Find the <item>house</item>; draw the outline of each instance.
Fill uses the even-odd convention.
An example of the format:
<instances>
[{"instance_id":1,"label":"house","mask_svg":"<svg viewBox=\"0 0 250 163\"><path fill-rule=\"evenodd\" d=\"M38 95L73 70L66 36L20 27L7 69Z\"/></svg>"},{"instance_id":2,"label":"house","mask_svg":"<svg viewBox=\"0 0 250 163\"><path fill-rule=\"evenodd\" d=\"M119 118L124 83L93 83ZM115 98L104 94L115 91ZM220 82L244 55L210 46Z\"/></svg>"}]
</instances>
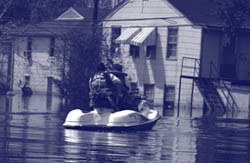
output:
<instances>
[{"instance_id":1,"label":"house","mask_svg":"<svg viewBox=\"0 0 250 163\"><path fill-rule=\"evenodd\" d=\"M53 20L36 24L29 24L25 26L12 31L12 35L14 36L13 49L13 55L14 57L12 65L12 86L14 92L20 92L23 85L27 85L32 89L33 93L46 94L58 94L59 90L54 83L54 79L60 79L60 76L56 68L55 63L56 61L54 57L56 53L60 53L60 47L58 49L54 48L60 46L60 41L57 38L57 36L68 31L77 29L82 28L86 32L90 32L92 28L93 12L93 8L88 8L70 7L69 9L63 12L60 16ZM104 9L100 9L98 13L99 13L100 17L110 10Z\"/></svg>"},{"instance_id":2,"label":"house","mask_svg":"<svg viewBox=\"0 0 250 163\"><path fill-rule=\"evenodd\" d=\"M105 33L110 40L111 54L120 58L119 62L123 64L125 70L128 74L133 85L137 85L149 100L153 101L155 105L164 106L162 111L163 115L166 109L172 109L177 105L179 99L180 101L181 109L189 107L191 102L193 107L203 107L203 101L202 94L189 78L182 79L181 76L198 77L210 78L211 71L210 65L212 60L216 67L221 69L218 77L229 74L233 71L231 67L233 60L233 56L230 60L224 59L228 56L223 56L222 49L222 27L222 21L214 15L215 4L208 0L191 0L187 1L177 0L127 0L112 11L102 21ZM237 63L239 73L235 72L240 80L248 81L249 77L249 69L241 63ZM249 39L246 35L241 35L244 37L238 41L238 49L243 54L247 54L248 48L247 43ZM181 97L179 94L181 89Z\"/></svg>"}]
</instances>

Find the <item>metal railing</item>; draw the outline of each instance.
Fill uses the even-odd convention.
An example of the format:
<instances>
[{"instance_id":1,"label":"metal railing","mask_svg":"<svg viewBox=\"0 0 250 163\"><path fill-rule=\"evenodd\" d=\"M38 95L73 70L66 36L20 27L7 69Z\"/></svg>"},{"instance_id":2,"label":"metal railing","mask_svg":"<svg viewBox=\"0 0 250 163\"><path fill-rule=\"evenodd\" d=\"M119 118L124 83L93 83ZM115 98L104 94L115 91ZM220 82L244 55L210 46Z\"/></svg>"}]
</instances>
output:
<instances>
[{"instance_id":1,"label":"metal railing","mask_svg":"<svg viewBox=\"0 0 250 163\"><path fill-rule=\"evenodd\" d=\"M189 78L193 79L192 87L191 100L191 107L192 108L193 95L194 85L194 79L198 79L199 80L201 79L200 72L200 59L189 57L184 57L182 58L181 71L181 75L179 83L178 105L178 109L177 116L179 116L179 108L180 102L181 86L182 78ZM216 81L217 84L218 82L217 88L219 88L222 92L223 96L225 97L226 101L227 108L231 107L232 110L236 109L239 110L239 108L232 95L231 92L230 88L229 88L223 79L219 78L219 72L216 67L216 66L212 61L210 64L210 75L209 77L211 81ZM190 116L192 113L192 109L191 109L190 110Z\"/></svg>"},{"instance_id":2,"label":"metal railing","mask_svg":"<svg viewBox=\"0 0 250 163\"><path fill-rule=\"evenodd\" d=\"M212 60L210 63L210 79L211 79L219 81L217 82L219 87L223 94L226 99L226 103L228 109L230 107L233 111L236 108L239 112L239 108L232 95L231 92L230 88L228 88L228 87L224 80L219 80L221 79L217 76L219 76L219 72L216 66L213 62Z\"/></svg>"},{"instance_id":3,"label":"metal railing","mask_svg":"<svg viewBox=\"0 0 250 163\"><path fill-rule=\"evenodd\" d=\"M199 77L200 69L200 59L188 57L183 57L182 59L181 72L181 76L190 76L190 74L184 74L187 72L183 71L186 69L187 70L193 70L193 72L191 76L194 77ZM187 66L186 62L189 61L188 63L189 63Z\"/></svg>"},{"instance_id":4,"label":"metal railing","mask_svg":"<svg viewBox=\"0 0 250 163\"><path fill-rule=\"evenodd\" d=\"M182 78L187 78L191 77L192 80L193 78L192 86L191 99L190 108L190 116L192 116L192 104L193 100L194 84L194 78L197 77L197 78L199 77L200 69L200 60L196 58L187 57L183 57L182 59L181 68L181 73L179 81L179 87L178 100L177 115L179 118L180 108L180 100L181 94ZM188 72L184 71L187 70ZM188 64L185 63L187 62ZM191 73L190 71L191 69Z\"/></svg>"}]
</instances>

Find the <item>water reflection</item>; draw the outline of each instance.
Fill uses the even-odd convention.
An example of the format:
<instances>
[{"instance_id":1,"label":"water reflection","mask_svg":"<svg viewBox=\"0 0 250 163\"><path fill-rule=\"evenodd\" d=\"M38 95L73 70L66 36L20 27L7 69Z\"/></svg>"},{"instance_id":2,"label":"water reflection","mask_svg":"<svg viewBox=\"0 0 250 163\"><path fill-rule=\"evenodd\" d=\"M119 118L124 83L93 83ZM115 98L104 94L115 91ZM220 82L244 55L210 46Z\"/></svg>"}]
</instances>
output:
<instances>
[{"instance_id":1,"label":"water reflection","mask_svg":"<svg viewBox=\"0 0 250 163\"><path fill-rule=\"evenodd\" d=\"M210 123L206 122L201 122L199 128L197 136L197 159L196 157L197 162L222 162L233 163L237 162L241 163L245 163L249 162L250 133L249 128L249 120L243 120L240 122L234 119L230 119L232 120L222 121L218 120Z\"/></svg>"},{"instance_id":2,"label":"water reflection","mask_svg":"<svg viewBox=\"0 0 250 163\"><path fill-rule=\"evenodd\" d=\"M142 163L146 162L163 163L167 162L186 163L195 163L206 162L210 163L222 162L226 163L235 162L248 162L250 150L250 140L249 119L242 120L233 118L209 119L198 117L190 117L182 112L181 117L177 117L173 111L169 112L166 117L162 118L151 131L136 132L93 132L65 129L61 126L64 120L59 114L63 111L58 108L60 102L58 98L51 96L42 96L34 95L30 97L23 97L18 95L13 97L0 96L0 162L8 163L25 162L47 162L108 162L135 162ZM194 108L193 115L202 115L200 110L196 111ZM190 112L186 109L185 112Z\"/></svg>"},{"instance_id":3,"label":"water reflection","mask_svg":"<svg viewBox=\"0 0 250 163\"><path fill-rule=\"evenodd\" d=\"M87 160L95 162L96 161L101 160L105 162L174 162L181 162L184 160L189 160L189 162L195 162L196 148L196 137L186 135L190 132L190 123L180 123L174 119L172 119L169 121L165 118L159 122L161 123L152 131L136 132L125 132L121 133L113 132L90 132L74 130L64 130L65 142L69 142L64 147L66 154L67 152L68 157L77 159L80 156L88 156Z\"/></svg>"}]
</instances>

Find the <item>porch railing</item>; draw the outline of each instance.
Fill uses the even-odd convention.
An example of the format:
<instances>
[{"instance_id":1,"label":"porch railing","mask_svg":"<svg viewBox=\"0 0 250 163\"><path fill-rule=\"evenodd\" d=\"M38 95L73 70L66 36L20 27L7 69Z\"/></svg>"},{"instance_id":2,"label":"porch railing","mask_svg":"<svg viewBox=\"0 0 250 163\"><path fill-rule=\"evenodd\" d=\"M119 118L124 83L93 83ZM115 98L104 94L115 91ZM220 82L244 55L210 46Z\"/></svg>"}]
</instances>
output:
<instances>
[{"instance_id":1,"label":"porch railing","mask_svg":"<svg viewBox=\"0 0 250 163\"><path fill-rule=\"evenodd\" d=\"M216 66L212 60L210 63L210 79L217 81L218 85L217 85L220 89L226 100L226 104L227 108L232 108L230 109L234 111L235 107L239 112L239 108L232 95L231 92L230 87L229 89L225 81L223 80L219 80L221 79L217 76L219 76L219 72Z\"/></svg>"}]
</instances>

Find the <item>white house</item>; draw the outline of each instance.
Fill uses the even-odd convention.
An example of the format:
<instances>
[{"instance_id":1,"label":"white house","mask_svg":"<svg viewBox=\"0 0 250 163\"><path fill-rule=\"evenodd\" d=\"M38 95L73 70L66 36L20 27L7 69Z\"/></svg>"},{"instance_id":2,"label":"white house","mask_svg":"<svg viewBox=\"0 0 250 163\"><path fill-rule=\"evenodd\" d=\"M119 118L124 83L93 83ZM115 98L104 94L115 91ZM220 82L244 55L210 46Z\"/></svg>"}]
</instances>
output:
<instances>
[{"instance_id":1,"label":"white house","mask_svg":"<svg viewBox=\"0 0 250 163\"><path fill-rule=\"evenodd\" d=\"M131 79L149 99L153 101L155 105L164 106L165 109L172 108L177 102L180 77L182 60L183 57L200 58L202 28L197 26L196 26L169 2L165 0L128 0L107 15L103 21L103 26L106 33L110 33L111 47L111 52L115 52L113 49L118 48L120 52L121 61L124 66L125 70L129 75ZM189 106L192 84L191 80L186 80L182 86L182 94L181 101L184 106ZM202 99L196 88L195 90L194 97L196 97L196 106L202 106Z\"/></svg>"},{"instance_id":2,"label":"white house","mask_svg":"<svg viewBox=\"0 0 250 163\"><path fill-rule=\"evenodd\" d=\"M184 78L180 78L181 76L211 78L211 60L218 69L217 77L224 81L223 76L231 74L233 68L237 77L230 83L248 83L250 70L246 65L248 65L239 60L234 60L235 56L225 56L223 53L223 46L222 42L228 40L223 36L225 35L223 29L225 24L218 17L215 13L215 3L208 0L191 0L187 1L177 0L127 0L115 9L102 20L104 31L110 41L111 51L111 55L119 55L120 61L124 66L125 70L131 77L132 82L137 85L144 94L157 105L164 106L162 112L164 113L165 109L172 108L177 105L179 99L182 108L186 108L190 106L191 100L193 103L192 107L203 107L203 99L195 84L192 97L192 79ZM249 45L247 47L248 37L249 33L245 32L238 38L237 47L238 54L248 58ZM244 100L248 100L248 93L244 91ZM181 93L180 99L178 96L180 89ZM248 101L244 107L248 107Z\"/></svg>"},{"instance_id":3,"label":"white house","mask_svg":"<svg viewBox=\"0 0 250 163\"><path fill-rule=\"evenodd\" d=\"M24 84L28 85L33 91L33 93L46 94L59 94L58 89L54 83L54 79L59 79L60 77L56 68L55 63L56 61L54 57L56 53L60 53L60 42L57 38L57 36L68 31L81 28L87 32L91 31L92 25L91 21L93 20L93 8L87 8L71 7L54 20L39 23L34 25L30 24L20 28L12 32L14 37L13 50L13 55L14 57L12 67L12 82L14 92L20 92L21 88ZM101 16L110 10L104 9L99 9L99 15Z\"/></svg>"}]
</instances>

